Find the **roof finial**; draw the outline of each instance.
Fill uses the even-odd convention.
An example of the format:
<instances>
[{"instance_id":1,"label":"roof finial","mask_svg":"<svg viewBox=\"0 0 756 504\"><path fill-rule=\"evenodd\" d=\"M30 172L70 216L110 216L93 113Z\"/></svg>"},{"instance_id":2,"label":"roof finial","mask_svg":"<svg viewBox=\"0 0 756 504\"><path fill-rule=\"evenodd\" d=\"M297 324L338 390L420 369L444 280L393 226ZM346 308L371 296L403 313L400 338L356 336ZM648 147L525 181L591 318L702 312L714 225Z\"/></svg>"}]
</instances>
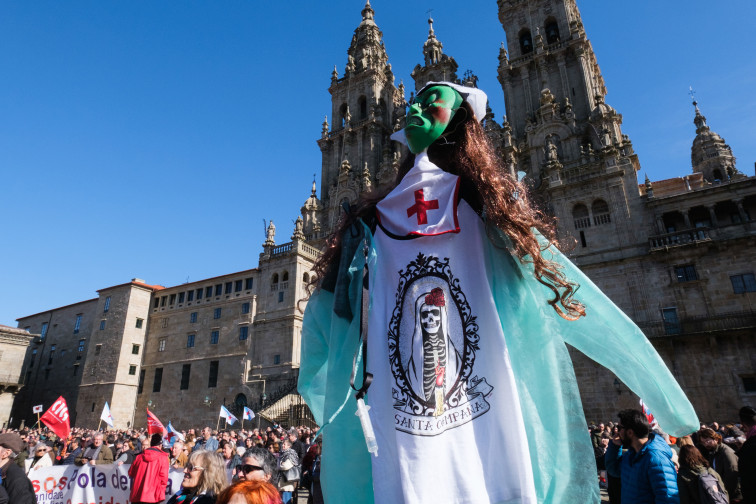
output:
<instances>
[{"instance_id":1,"label":"roof finial","mask_svg":"<svg viewBox=\"0 0 756 504\"><path fill-rule=\"evenodd\" d=\"M361 13L362 15L363 21L369 20L373 20L374 18L374 12L370 4L370 0L366 0L366 4Z\"/></svg>"},{"instance_id":2,"label":"roof finial","mask_svg":"<svg viewBox=\"0 0 756 504\"><path fill-rule=\"evenodd\" d=\"M317 191L316 182L316 173L313 174L312 192L312 196L316 196Z\"/></svg>"},{"instance_id":3,"label":"roof finial","mask_svg":"<svg viewBox=\"0 0 756 504\"><path fill-rule=\"evenodd\" d=\"M708 130L708 127L706 123L706 119L701 112L698 106L698 103L695 97L695 93L691 85L689 89L689 94L693 100L692 103L695 109L695 114L694 123L696 126L696 132L699 133L705 130Z\"/></svg>"},{"instance_id":4,"label":"roof finial","mask_svg":"<svg viewBox=\"0 0 756 504\"><path fill-rule=\"evenodd\" d=\"M429 39L434 38L433 21L431 14L433 9L429 9L427 12L428 16L429 32Z\"/></svg>"}]
</instances>

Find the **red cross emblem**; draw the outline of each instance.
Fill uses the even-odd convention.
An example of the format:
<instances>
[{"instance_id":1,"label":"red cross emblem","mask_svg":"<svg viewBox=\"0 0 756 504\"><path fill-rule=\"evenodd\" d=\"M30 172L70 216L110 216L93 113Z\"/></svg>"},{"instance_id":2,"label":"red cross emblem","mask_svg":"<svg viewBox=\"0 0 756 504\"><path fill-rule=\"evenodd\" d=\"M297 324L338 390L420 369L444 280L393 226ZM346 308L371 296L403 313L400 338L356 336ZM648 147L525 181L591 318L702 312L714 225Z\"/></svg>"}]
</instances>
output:
<instances>
[{"instance_id":1,"label":"red cross emblem","mask_svg":"<svg viewBox=\"0 0 756 504\"><path fill-rule=\"evenodd\" d=\"M417 214L417 224L420 225L427 224L427 210L438 209L439 207L438 200L425 201L424 196L423 189L419 189L414 192L415 204L407 209L407 216L410 217L415 214Z\"/></svg>"}]
</instances>

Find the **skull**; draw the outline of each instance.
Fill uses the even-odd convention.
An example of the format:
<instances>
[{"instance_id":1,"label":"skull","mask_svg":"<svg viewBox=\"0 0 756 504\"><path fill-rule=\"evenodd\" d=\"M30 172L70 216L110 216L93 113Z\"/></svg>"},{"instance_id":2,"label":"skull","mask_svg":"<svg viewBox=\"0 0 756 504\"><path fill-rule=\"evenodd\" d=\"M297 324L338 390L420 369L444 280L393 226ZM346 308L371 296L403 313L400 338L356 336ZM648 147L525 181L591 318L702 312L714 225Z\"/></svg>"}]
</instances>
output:
<instances>
[{"instance_id":1,"label":"skull","mask_svg":"<svg viewBox=\"0 0 756 504\"><path fill-rule=\"evenodd\" d=\"M421 324L424 330L431 335L435 335L439 331L441 320L440 311L440 307L423 305L420 310Z\"/></svg>"}]
</instances>

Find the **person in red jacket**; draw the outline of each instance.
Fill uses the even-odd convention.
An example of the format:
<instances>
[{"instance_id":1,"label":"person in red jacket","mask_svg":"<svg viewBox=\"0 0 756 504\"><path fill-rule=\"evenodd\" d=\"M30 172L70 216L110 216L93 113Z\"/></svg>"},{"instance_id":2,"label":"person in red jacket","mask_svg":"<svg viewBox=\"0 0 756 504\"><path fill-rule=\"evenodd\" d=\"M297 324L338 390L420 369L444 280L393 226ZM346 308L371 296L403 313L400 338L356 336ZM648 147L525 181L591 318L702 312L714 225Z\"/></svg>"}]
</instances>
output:
<instances>
[{"instance_id":1,"label":"person in red jacket","mask_svg":"<svg viewBox=\"0 0 756 504\"><path fill-rule=\"evenodd\" d=\"M153 504L165 501L165 491L169 475L169 455L161 450L162 438L161 434L153 434L150 441L150 448L137 455L130 467L128 473L132 480L132 487L129 499L132 504Z\"/></svg>"}]
</instances>

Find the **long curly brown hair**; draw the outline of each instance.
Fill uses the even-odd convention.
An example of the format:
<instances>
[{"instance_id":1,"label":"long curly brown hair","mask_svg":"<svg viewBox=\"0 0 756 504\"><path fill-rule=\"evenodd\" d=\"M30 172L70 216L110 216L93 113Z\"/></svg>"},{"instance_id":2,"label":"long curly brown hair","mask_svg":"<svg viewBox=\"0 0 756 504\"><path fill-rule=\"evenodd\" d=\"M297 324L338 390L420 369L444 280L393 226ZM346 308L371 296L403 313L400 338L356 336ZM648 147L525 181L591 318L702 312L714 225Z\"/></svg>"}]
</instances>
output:
<instances>
[{"instance_id":1,"label":"long curly brown hair","mask_svg":"<svg viewBox=\"0 0 756 504\"><path fill-rule=\"evenodd\" d=\"M536 229L545 237L550 245L557 243L554 220L543 213L532 203L526 186L518 181L503 168L481 125L474 117L471 107L464 101L442 137L428 148L429 160L444 170L460 177L460 195L486 222L502 231L510 239L513 254L523 263L532 263L536 279L555 294L547 301L559 315L568 320L576 320L585 314L584 305L572 298L578 286L567 279L561 271L559 265L542 257L542 248L534 231ZM373 222L376 204L397 185L413 165L415 156L410 154L403 163L395 181L391 186L379 192L368 193L361 198L348 214L343 214L336 229L328 240L324 252L313 268L317 279L323 279L331 267L338 265L340 259L342 235L357 219Z\"/></svg>"}]
</instances>

